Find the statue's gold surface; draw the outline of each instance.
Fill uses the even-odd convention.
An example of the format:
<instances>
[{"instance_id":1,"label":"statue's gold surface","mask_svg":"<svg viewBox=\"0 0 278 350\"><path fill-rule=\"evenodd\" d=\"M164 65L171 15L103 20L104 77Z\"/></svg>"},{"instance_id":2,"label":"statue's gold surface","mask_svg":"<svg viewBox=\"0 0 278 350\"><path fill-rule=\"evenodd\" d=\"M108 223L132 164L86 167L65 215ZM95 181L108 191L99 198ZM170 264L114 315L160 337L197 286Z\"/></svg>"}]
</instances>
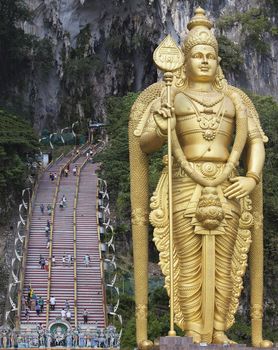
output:
<instances>
[{"instance_id":1,"label":"statue's gold surface","mask_svg":"<svg viewBox=\"0 0 278 350\"><path fill-rule=\"evenodd\" d=\"M150 221L154 228L154 241L160 253L160 263L169 297L172 283L172 299L175 323L197 342L204 342L220 344L231 343L225 333L233 323L243 285L242 279L247 265L247 255L250 250L252 341L254 346L270 347L272 343L262 339L262 202L261 175L264 162L264 142L268 140L262 131L257 113L250 99L240 90L231 86L226 82L219 64L217 41L210 30L213 25L199 7L188 25L189 33L183 45L184 63L182 68L175 68L170 97L163 82L152 85L139 96L132 109L129 128L131 175L132 225L133 232L137 329L137 344L147 341L147 223L145 219L148 200L148 154L161 148L167 139L167 127L171 129L172 169L169 165L169 156L164 160L165 166L156 189L151 199ZM169 210L169 203L173 208L173 243L171 251ZM245 176L239 176L237 168L240 159L244 160L246 171ZM175 58L171 60L172 67L180 58L172 43L166 38ZM172 197L169 193L169 176L172 176ZM158 55L161 70L166 62ZM171 265L171 253L173 260L173 276L170 280Z\"/></svg>"}]
</instances>

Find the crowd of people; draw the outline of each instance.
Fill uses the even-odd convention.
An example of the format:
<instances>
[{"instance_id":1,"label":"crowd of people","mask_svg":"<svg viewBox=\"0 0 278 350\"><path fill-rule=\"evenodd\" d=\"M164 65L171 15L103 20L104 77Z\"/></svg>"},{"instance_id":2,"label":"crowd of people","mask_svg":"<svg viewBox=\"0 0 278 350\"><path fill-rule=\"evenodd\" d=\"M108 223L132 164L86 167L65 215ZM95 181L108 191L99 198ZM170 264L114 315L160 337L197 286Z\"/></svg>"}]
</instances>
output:
<instances>
[{"instance_id":1,"label":"crowd of people","mask_svg":"<svg viewBox=\"0 0 278 350\"><path fill-rule=\"evenodd\" d=\"M29 286L28 290L27 297L25 296L23 301L26 321L30 321L30 312L34 310L37 315L38 316L43 313L44 309L45 302L44 299L36 294L31 286ZM65 321L71 322L72 315L71 310L70 303L68 299L65 299L64 303L64 307L63 307L60 312L62 321L63 320L67 320ZM54 312L56 305L56 300L55 296L52 295L49 300L50 310ZM89 314L86 308L84 308L83 313L83 319L84 325L88 323Z\"/></svg>"},{"instance_id":2,"label":"crowd of people","mask_svg":"<svg viewBox=\"0 0 278 350\"><path fill-rule=\"evenodd\" d=\"M42 297L36 294L31 286L29 286L27 296L24 297L24 301L25 317L28 322L30 318L30 313L31 311L35 311L38 316L44 311L44 301Z\"/></svg>"},{"instance_id":3,"label":"crowd of people","mask_svg":"<svg viewBox=\"0 0 278 350\"><path fill-rule=\"evenodd\" d=\"M66 266L70 267L71 266L74 259L72 255L70 254L65 255L64 253L61 260L62 266ZM42 254L40 254L39 259L39 264L41 269L47 271L48 271L49 261L49 259L44 257ZM83 260L85 267L88 267L91 261L90 255L89 254L85 254L85 255L83 258ZM56 259L55 255L52 255L51 260L52 266L56 266Z\"/></svg>"}]
</instances>

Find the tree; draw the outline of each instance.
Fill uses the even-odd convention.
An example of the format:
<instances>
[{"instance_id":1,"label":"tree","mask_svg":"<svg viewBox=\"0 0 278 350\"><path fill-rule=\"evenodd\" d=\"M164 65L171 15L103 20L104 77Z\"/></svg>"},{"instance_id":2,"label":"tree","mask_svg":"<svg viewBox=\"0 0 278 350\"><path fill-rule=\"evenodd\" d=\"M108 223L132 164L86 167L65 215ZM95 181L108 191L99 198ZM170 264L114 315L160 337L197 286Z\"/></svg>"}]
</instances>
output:
<instances>
[{"instance_id":1,"label":"tree","mask_svg":"<svg viewBox=\"0 0 278 350\"><path fill-rule=\"evenodd\" d=\"M35 154L38 150L38 140L30 124L19 118L10 114L3 110L0 110L1 129L0 132L0 166L1 170L0 175L0 204L1 208L6 208L7 212L10 208L12 199L16 197L19 192L24 186L26 177L29 173L28 162L32 162ZM6 219L3 216L2 219Z\"/></svg>"}]
</instances>

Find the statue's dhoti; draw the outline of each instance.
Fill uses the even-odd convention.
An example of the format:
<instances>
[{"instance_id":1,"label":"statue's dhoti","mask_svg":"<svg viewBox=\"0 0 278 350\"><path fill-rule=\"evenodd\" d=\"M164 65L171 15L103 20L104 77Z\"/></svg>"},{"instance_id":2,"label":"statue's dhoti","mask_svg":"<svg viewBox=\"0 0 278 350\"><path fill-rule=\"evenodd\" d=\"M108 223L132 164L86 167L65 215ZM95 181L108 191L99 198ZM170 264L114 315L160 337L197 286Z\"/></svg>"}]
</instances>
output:
<instances>
[{"instance_id":1,"label":"statue's dhoti","mask_svg":"<svg viewBox=\"0 0 278 350\"><path fill-rule=\"evenodd\" d=\"M223 190L232 183L228 180L215 188L204 188L197 184L182 171L178 166L174 164L173 171L173 224L174 246L174 299L175 321L182 329L194 331L202 335L202 340L210 342L214 330L223 331L230 327L233 321L242 287L242 277L245 271L247 255L251 241L249 228L252 223L252 217L250 213L251 206L245 208L243 203L246 199L240 201L235 199L229 200L224 197ZM154 240L160 253L160 262L163 272L166 276L166 287L169 292L169 249L168 204L168 188L167 169L164 169L156 190L153 197L151 206L153 210L150 215L151 221L155 228L154 233ZM201 163L192 163L193 167L206 178L214 178L220 175L224 168L225 164L205 162Z\"/></svg>"}]
</instances>

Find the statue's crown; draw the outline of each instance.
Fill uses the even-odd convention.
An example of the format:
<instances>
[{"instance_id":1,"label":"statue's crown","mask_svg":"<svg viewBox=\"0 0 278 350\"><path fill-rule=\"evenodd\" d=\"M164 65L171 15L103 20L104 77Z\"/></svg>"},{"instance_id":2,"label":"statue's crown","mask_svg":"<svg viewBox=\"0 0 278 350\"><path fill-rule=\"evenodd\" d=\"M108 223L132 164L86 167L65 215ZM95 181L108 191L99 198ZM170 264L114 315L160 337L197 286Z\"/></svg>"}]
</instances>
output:
<instances>
[{"instance_id":1,"label":"statue's crown","mask_svg":"<svg viewBox=\"0 0 278 350\"><path fill-rule=\"evenodd\" d=\"M207 18L205 14L205 10L199 7L195 10L195 14L186 27L190 30L189 31L188 35L184 42L183 47L184 52L186 56L193 47L200 44L204 44L212 46L215 50L218 55L218 45L217 41L215 37L211 31L212 26L213 28L213 23Z\"/></svg>"}]
</instances>

